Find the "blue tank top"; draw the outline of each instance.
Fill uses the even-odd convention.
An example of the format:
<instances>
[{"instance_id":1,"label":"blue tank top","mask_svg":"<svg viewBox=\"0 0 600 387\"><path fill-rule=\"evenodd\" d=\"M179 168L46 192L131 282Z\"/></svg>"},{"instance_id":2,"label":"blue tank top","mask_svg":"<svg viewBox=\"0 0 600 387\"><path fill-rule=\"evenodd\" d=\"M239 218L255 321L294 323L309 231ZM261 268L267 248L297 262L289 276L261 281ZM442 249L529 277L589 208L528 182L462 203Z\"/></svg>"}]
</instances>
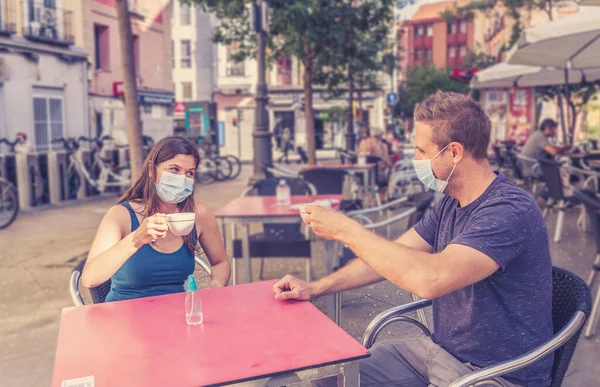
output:
<instances>
[{"instance_id":1,"label":"blue tank top","mask_svg":"<svg viewBox=\"0 0 600 387\"><path fill-rule=\"evenodd\" d=\"M184 283L188 276L194 272L195 266L194 256L184 244L174 253L163 253L156 250L148 244L144 245L129 258L112 277L111 288L106 298L105 302L117 301L175 293L184 291ZM139 222L135 213L128 202L122 203L122 205L128 209L131 220L131 232L139 228ZM197 240L197 234L195 226L192 232Z\"/></svg>"}]
</instances>

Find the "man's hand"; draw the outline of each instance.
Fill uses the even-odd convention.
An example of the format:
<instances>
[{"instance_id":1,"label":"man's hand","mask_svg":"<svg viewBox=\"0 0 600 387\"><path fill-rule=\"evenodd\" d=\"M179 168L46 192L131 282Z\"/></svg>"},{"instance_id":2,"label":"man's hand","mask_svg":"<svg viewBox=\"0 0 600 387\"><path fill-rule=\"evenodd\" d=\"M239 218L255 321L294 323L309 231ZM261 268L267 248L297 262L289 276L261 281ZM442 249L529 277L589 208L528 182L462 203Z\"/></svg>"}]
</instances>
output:
<instances>
[{"instance_id":1,"label":"man's hand","mask_svg":"<svg viewBox=\"0 0 600 387\"><path fill-rule=\"evenodd\" d=\"M273 285L273 290L276 300L310 300L314 295L314 291L310 284L295 278L287 274L286 276Z\"/></svg>"},{"instance_id":2,"label":"man's hand","mask_svg":"<svg viewBox=\"0 0 600 387\"><path fill-rule=\"evenodd\" d=\"M308 215L305 219L305 223L310 226L316 235L320 238L339 241L349 228L356 226L360 226L358 223L339 212L324 208L317 205L306 206L306 212Z\"/></svg>"}]
</instances>

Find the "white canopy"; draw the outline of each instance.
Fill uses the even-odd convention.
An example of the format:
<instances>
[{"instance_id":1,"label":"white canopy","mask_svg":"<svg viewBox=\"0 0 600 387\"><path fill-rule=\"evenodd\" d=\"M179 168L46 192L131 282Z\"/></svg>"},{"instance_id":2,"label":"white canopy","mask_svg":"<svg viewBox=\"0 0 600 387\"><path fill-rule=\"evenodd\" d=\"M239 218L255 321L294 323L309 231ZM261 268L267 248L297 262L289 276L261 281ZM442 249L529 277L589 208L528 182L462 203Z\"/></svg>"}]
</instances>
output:
<instances>
[{"instance_id":1,"label":"white canopy","mask_svg":"<svg viewBox=\"0 0 600 387\"><path fill-rule=\"evenodd\" d=\"M560 69L546 68L534 66L518 65L513 65L503 62L476 73L471 82L470 86L475 89L488 88L532 87L544 86L561 85L565 85L565 75L564 70ZM592 81L600 80L600 67L597 68L584 70L569 70L569 83L574 84L582 82L583 80Z\"/></svg>"},{"instance_id":2,"label":"white canopy","mask_svg":"<svg viewBox=\"0 0 600 387\"><path fill-rule=\"evenodd\" d=\"M596 67L600 67L600 7L581 7L578 13L551 22L526 29L517 44L517 49L507 62L511 64L563 68L582 69Z\"/></svg>"}]
</instances>

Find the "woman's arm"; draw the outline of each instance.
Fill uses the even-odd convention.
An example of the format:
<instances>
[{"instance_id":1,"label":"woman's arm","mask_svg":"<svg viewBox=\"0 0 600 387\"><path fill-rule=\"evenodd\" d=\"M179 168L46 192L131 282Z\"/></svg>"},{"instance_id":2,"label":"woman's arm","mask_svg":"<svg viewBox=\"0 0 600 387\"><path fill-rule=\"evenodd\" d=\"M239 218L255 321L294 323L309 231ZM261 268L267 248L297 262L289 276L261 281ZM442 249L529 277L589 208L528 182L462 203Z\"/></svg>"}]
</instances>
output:
<instances>
[{"instance_id":1,"label":"woman's arm","mask_svg":"<svg viewBox=\"0 0 600 387\"><path fill-rule=\"evenodd\" d=\"M196 206L196 221L197 229L201 231L199 238L200 243L211 265L211 274L212 280L209 287L218 287L225 286L229 280L231 272L231 268L220 232L217 224L216 219L212 213L204 204L198 203Z\"/></svg>"},{"instance_id":2,"label":"woman's arm","mask_svg":"<svg viewBox=\"0 0 600 387\"><path fill-rule=\"evenodd\" d=\"M135 247L133 241L133 232L123 238L128 227L129 215L127 209L119 205L111 208L104 217L98 229L90 250L87 259L81 278L81 281L84 286L90 288L97 286L107 281L138 248Z\"/></svg>"},{"instance_id":3,"label":"woman's arm","mask_svg":"<svg viewBox=\"0 0 600 387\"><path fill-rule=\"evenodd\" d=\"M111 208L101 222L89 253L81 278L82 284L89 288L100 285L110 279L114 274L141 246L166 235L168 228L164 214L156 214L145 219L138 229L124 236L130 230L130 217L127 209L122 206L118 205Z\"/></svg>"}]
</instances>

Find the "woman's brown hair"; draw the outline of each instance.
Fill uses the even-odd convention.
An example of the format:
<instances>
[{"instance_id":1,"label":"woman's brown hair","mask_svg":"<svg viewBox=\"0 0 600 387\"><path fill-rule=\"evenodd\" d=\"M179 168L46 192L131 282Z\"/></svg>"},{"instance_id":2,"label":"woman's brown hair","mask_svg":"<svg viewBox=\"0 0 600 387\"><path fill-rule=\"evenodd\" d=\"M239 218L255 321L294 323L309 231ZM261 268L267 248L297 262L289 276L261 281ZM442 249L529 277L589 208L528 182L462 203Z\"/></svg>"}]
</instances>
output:
<instances>
[{"instance_id":1,"label":"woman's brown hair","mask_svg":"<svg viewBox=\"0 0 600 387\"><path fill-rule=\"evenodd\" d=\"M158 141L151 149L144 163L144 167L141 175L128 191L119 199L119 204L129 200L140 204L144 207L139 214L143 213L148 217L160 212L160 200L157 194L156 189L155 175L156 167L159 164L172 159L178 155L190 155L194 157L195 161L195 166L197 169L200 159L196 147L184 137L176 136L171 136ZM195 206L193 195L190 196L176 205L181 212L195 212ZM184 242L190 253L195 254L197 249L197 241L192 233L184 237Z\"/></svg>"}]
</instances>

